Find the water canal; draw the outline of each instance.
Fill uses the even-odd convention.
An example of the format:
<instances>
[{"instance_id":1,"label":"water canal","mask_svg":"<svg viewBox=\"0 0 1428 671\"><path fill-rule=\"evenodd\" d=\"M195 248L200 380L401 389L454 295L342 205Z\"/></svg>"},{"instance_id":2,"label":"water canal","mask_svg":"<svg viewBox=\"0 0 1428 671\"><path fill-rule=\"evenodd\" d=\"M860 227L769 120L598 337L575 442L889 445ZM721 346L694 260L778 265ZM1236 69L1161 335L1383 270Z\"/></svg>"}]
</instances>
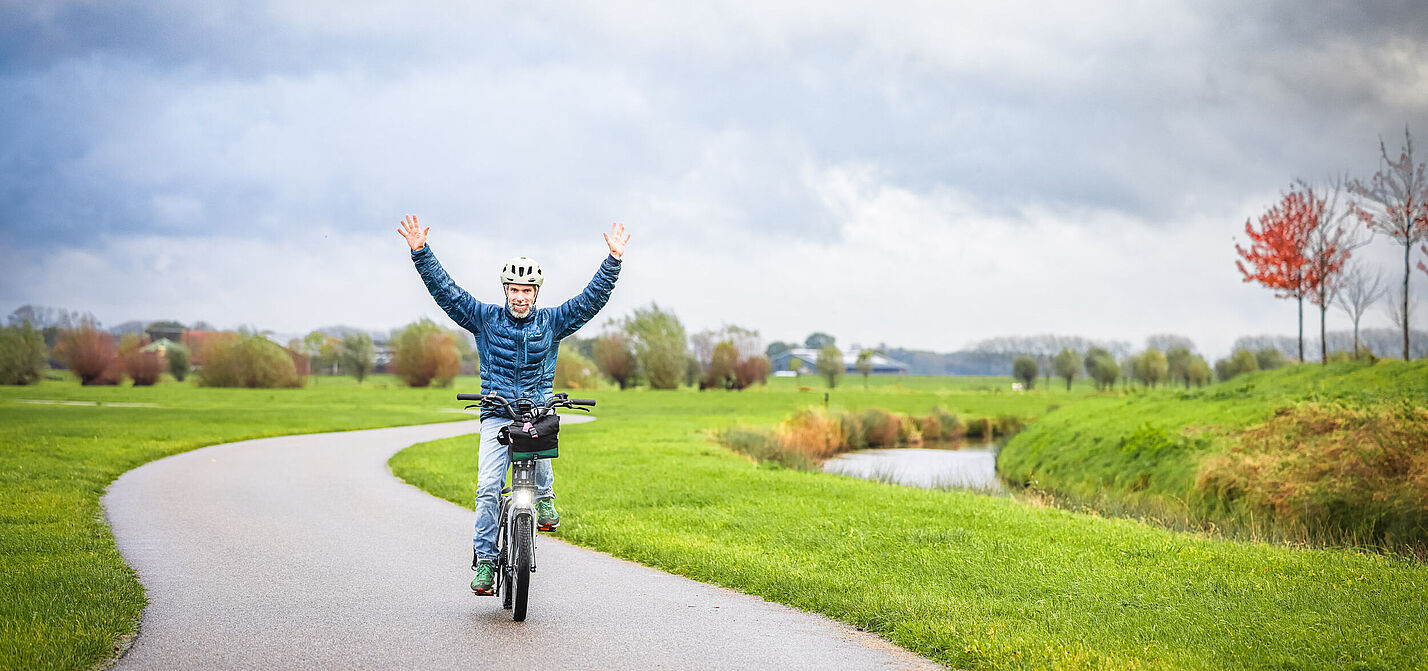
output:
<instances>
[{"instance_id":1,"label":"water canal","mask_svg":"<svg viewBox=\"0 0 1428 671\"><path fill-rule=\"evenodd\" d=\"M923 488L960 488L1001 492L1005 488L998 479L995 468L997 448L993 443L954 449L920 448L875 449L841 454L823 464L825 472L847 475Z\"/></svg>"}]
</instances>

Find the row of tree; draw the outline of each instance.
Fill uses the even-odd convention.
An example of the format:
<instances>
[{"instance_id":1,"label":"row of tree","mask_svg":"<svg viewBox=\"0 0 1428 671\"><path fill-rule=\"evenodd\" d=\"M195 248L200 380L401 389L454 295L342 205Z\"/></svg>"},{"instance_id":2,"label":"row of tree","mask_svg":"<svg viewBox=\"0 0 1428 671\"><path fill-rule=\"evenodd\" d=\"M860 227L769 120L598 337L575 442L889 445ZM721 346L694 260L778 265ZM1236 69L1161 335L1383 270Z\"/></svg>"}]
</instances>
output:
<instances>
[{"instance_id":1,"label":"row of tree","mask_svg":"<svg viewBox=\"0 0 1428 671\"><path fill-rule=\"evenodd\" d=\"M1257 226L1247 219L1244 230L1251 243L1246 247L1236 243L1237 267L1246 282L1256 282L1275 292L1276 297L1296 299L1299 313L1299 360L1304 360L1303 304L1306 297L1321 310L1321 361L1328 362L1329 354L1325 332L1328 307L1336 304L1347 313L1354 325L1356 354L1360 318L1387 294L1393 297L1387 313L1402 333L1402 359L1410 359L1411 306L1410 285L1415 251L1428 255L1428 241L1428 175L1423 162L1414 162L1412 136L1405 127L1405 142L1397 160L1389 158L1384 141L1380 140L1380 168L1368 181L1339 176L1319 185L1297 178L1278 202L1259 216ZM1349 265L1353 251L1367 244L1373 235L1385 235L1403 248L1403 279L1400 287L1390 290L1377 272L1361 264ZM1418 261L1416 268L1428 274L1428 264Z\"/></svg>"},{"instance_id":2,"label":"row of tree","mask_svg":"<svg viewBox=\"0 0 1428 671\"><path fill-rule=\"evenodd\" d=\"M153 385L165 371L182 381L190 370L188 348L172 342L166 347L154 347L147 336L129 333L117 338L99 328L92 318L82 318L74 326L57 330L52 334L53 346L47 345L45 330L36 328L31 322L16 320L12 314L9 324L0 329L0 384L24 385L38 382L53 360L73 371L83 384L114 385L128 378L137 386Z\"/></svg>"},{"instance_id":3,"label":"row of tree","mask_svg":"<svg viewBox=\"0 0 1428 671\"><path fill-rule=\"evenodd\" d=\"M624 389L641 385L656 389L675 389L682 385L708 389L737 390L766 381L771 369L758 331L731 325L715 330L707 330L688 336L682 322L671 312L652 304L632 310L632 314L609 321L603 333L593 338L569 338L562 347L560 362L572 353L592 361L598 373Z\"/></svg>"},{"instance_id":4,"label":"row of tree","mask_svg":"<svg viewBox=\"0 0 1428 671\"><path fill-rule=\"evenodd\" d=\"M592 339L568 338L558 359L557 383L564 388L595 387L603 376L624 388L642 384L657 389L671 389L683 385L712 389L739 389L765 381L771 371L758 332L733 325L688 336L676 315L652 303L608 324L605 333ZM152 384L165 369L156 357L167 356L169 373L182 381L191 366L187 346L165 341L165 353L143 349L151 344L142 324L135 322L119 337L103 330L92 317L27 305L10 316L10 325L0 331L0 383L25 384L37 381L50 363L71 369L85 384L115 384L127 377L137 384ZM367 332L339 327L315 331L290 341L285 349L257 331L202 333L202 349L194 358L200 362L199 383L215 386L299 386L304 372L352 375L360 382L377 368L378 343ZM390 350L390 370L411 386L448 386L459 373L477 373L480 359L469 337L425 319L395 330L384 346ZM175 339L190 331L175 321L148 325L172 326ZM46 326L35 328L35 319L42 320Z\"/></svg>"},{"instance_id":5,"label":"row of tree","mask_svg":"<svg viewBox=\"0 0 1428 671\"><path fill-rule=\"evenodd\" d=\"M1211 366L1202 356L1194 352L1193 345L1177 344L1163 350L1151 345L1140 352L1119 359L1109 350L1094 345L1081 352L1067 347L1053 357L1049 367L1040 364L1037 358L1028 354L1018 355L1013 362L1013 376L1027 389L1034 388L1039 375L1064 379L1068 391L1075 379L1084 376L1094 381L1098 390L1113 390L1118 381L1127 389L1134 383L1150 388L1165 384L1183 384L1186 388L1203 386L1217 380L1224 381L1245 373L1282 367L1292 362L1277 347L1265 347L1256 351L1240 348ZM1149 345L1164 341L1163 337L1151 338Z\"/></svg>"}]
</instances>

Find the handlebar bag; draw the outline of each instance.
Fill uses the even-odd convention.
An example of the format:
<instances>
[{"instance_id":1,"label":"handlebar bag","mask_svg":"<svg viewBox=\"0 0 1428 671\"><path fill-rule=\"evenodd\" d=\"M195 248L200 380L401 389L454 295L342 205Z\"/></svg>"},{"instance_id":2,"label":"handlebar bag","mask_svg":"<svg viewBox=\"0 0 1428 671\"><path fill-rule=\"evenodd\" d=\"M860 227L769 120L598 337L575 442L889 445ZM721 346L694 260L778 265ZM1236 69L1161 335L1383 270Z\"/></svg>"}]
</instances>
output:
<instances>
[{"instance_id":1,"label":"handlebar bag","mask_svg":"<svg viewBox=\"0 0 1428 671\"><path fill-rule=\"evenodd\" d=\"M552 413L537 418L532 422L516 421L506 427L509 442L510 458L514 460L556 458L559 428L559 415Z\"/></svg>"}]
</instances>

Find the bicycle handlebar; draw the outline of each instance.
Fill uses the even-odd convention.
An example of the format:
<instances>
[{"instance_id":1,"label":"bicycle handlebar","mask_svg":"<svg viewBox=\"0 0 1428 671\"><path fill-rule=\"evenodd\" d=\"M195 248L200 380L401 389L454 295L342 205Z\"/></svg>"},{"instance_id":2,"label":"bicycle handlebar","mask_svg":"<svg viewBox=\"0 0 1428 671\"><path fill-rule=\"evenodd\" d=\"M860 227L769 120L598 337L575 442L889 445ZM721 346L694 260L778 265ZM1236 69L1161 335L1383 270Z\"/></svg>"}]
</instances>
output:
<instances>
[{"instance_id":1,"label":"bicycle handlebar","mask_svg":"<svg viewBox=\"0 0 1428 671\"><path fill-rule=\"evenodd\" d=\"M495 394L457 394L457 401L474 401L482 405L491 404L499 404L513 419L517 419L519 413L540 408L551 410L557 407L596 406L596 401L589 399L571 399L564 393L559 393L554 395L543 404L536 404L529 399L522 398L509 401Z\"/></svg>"}]
</instances>

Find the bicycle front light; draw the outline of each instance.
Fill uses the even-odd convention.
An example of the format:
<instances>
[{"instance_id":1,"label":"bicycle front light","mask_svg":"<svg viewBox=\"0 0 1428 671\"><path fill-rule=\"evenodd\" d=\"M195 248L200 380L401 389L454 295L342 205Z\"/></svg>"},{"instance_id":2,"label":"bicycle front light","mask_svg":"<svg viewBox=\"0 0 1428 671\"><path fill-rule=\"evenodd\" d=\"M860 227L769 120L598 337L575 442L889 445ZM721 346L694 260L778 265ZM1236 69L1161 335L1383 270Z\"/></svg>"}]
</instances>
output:
<instances>
[{"instance_id":1,"label":"bicycle front light","mask_svg":"<svg viewBox=\"0 0 1428 671\"><path fill-rule=\"evenodd\" d=\"M533 501L533 496L531 491L527 490L518 490L513 493L512 497L514 505L522 507L528 507L532 505Z\"/></svg>"}]
</instances>

